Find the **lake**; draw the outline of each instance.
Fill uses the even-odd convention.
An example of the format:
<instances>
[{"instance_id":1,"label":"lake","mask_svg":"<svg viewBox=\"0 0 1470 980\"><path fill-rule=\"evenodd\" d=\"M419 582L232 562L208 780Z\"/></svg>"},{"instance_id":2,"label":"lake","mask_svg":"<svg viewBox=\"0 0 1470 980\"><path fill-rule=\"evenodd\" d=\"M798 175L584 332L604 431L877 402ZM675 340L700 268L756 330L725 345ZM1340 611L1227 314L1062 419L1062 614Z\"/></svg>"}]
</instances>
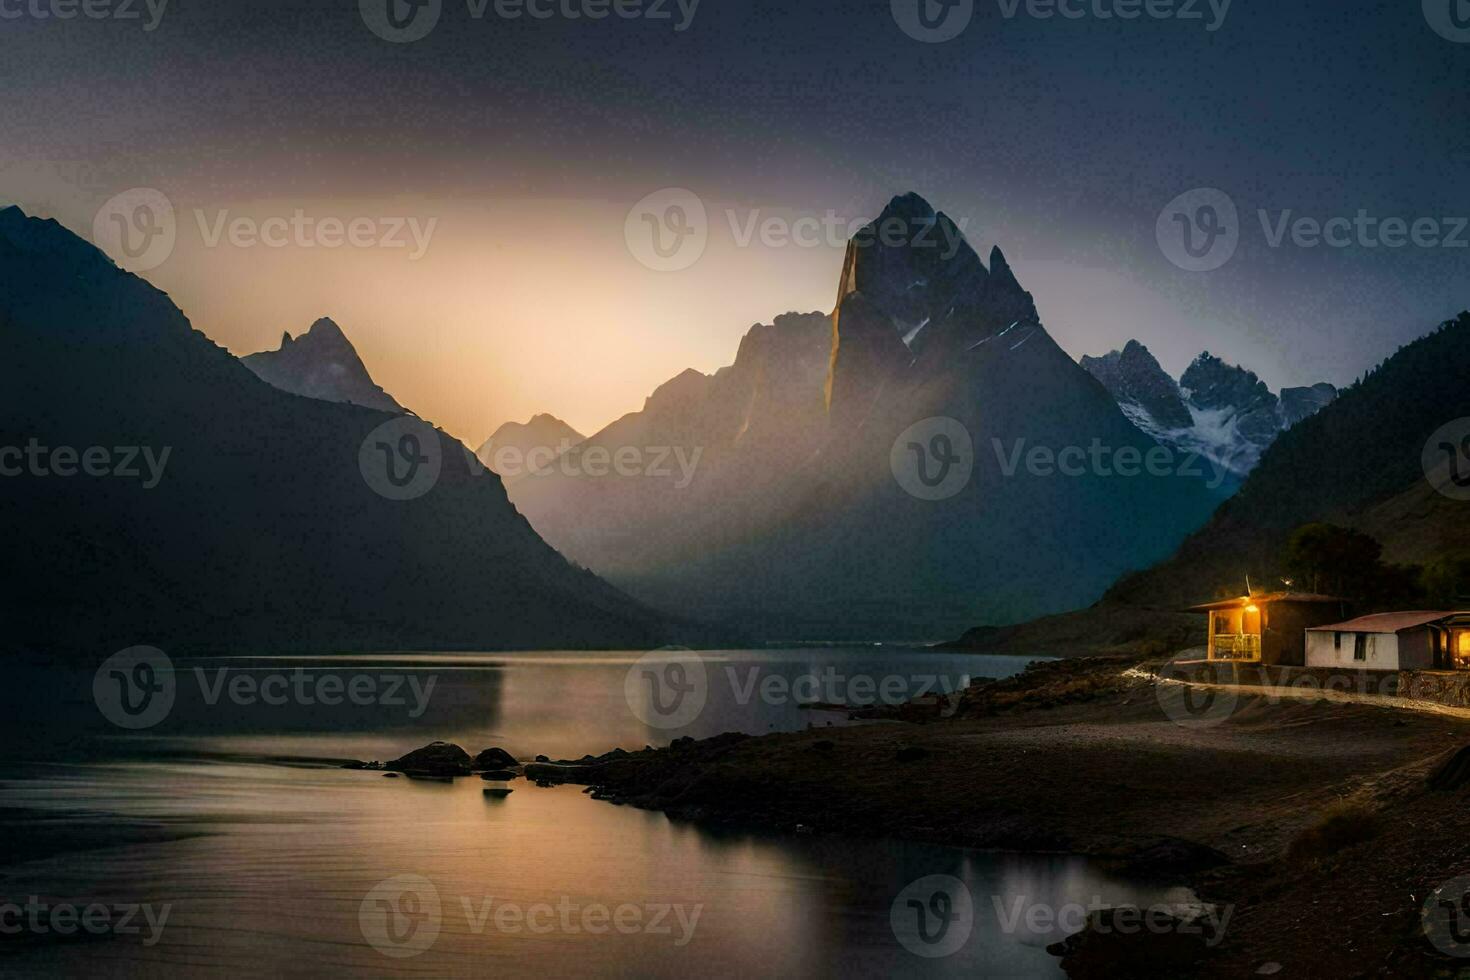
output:
<instances>
[{"instance_id":1,"label":"lake","mask_svg":"<svg viewBox=\"0 0 1470 980\"><path fill-rule=\"evenodd\" d=\"M700 686L700 709L669 718L649 714L635 653L409 654L331 658L175 658L147 676L156 686L171 677L171 702L165 715L134 731L112 724L111 687L111 675L31 666L4 697L11 728L4 751L1 925L24 923L4 944L0 970L24 974L155 976L162 972L250 975L690 975L890 976L896 974L1060 977L1046 944L1061 938L1088 904L1188 902L1187 890L1119 880L1076 857L992 854L897 842L710 831L654 813L593 801L574 786L539 788L517 779L509 797L487 797L478 778L436 783L335 768L344 759L390 759L435 739L556 759L737 730L755 733L848 722L843 714L803 709L801 701L882 699L957 689L971 676L1009 676L1030 660L883 646L724 651L655 657L656 676L680 662L679 683Z\"/></svg>"}]
</instances>

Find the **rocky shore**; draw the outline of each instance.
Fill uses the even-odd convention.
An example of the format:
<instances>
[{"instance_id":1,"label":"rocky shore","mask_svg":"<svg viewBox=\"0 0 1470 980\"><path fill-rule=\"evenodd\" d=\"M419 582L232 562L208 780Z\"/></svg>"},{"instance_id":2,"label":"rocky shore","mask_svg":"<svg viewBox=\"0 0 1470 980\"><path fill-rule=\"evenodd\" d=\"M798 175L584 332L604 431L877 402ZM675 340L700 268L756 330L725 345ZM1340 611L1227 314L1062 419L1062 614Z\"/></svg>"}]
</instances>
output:
<instances>
[{"instance_id":1,"label":"rocky shore","mask_svg":"<svg viewBox=\"0 0 1470 980\"><path fill-rule=\"evenodd\" d=\"M1234 688L1201 689L1171 680L1162 660L1118 655L1036 663L1011 679L978 681L964 691L879 711L874 724L758 736L730 733L702 740L681 737L665 748L522 763L498 748L472 756L455 744L436 742L389 762L351 762L346 767L429 779L525 777L538 785L580 784L596 799L666 812L671 818L768 832L918 840L972 848L1082 854L1132 878L1188 883L1208 906L1230 912L1223 939L1208 945L1185 929L1127 933L1110 924L1140 910L1109 910L1090 917L1088 928L1051 948L1070 977L1238 977L1457 976L1470 944L1448 950L1427 941L1421 915L1427 899L1445 882L1470 872L1470 847L1460 829L1470 793L1470 711L1426 711Z\"/></svg>"},{"instance_id":2,"label":"rocky shore","mask_svg":"<svg viewBox=\"0 0 1470 980\"><path fill-rule=\"evenodd\" d=\"M1470 848L1459 828L1470 794L1457 750L1470 741L1470 712L1464 717L1318 700L1232 693L1228 713L1198 718L1183 701L1200 693L1155 677L1159 662L1121 656L1040 663L1014 678L976 684L952 702L910 706L893 714L905 721L754 737L731 733L700 741L680 739L667 748L524 766L529 780L585 784L595 798L663 811L675 818L791 833L904 838L981 848L1087 854L1133 876L1187 881L1208 902L1230 905L1235 913L1223 941L1208 949L1153 936L1120 945L1115 934L1093 928L1055 949L1071 977L1151 975L1166 961L1173 976L1452 976L1460 963L1425 940L1419 913L1428 894L1446 880L1470 871Z\"/></svg>"}]
</instances>

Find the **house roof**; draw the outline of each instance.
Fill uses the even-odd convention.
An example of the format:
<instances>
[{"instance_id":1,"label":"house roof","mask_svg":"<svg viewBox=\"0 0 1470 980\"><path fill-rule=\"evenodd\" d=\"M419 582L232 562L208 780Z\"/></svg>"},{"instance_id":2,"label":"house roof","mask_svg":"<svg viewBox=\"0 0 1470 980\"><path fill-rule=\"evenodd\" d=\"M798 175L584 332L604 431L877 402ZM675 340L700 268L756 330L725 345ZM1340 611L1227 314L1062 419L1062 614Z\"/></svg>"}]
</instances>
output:
<instances>
[{"instance_id":1,"label":"house roof","mask_svg":"<svg viewBox=\"0 0 1470 980\"><path fill-rule=\"evenodd\" d=\"M1422 610L1371 614L1340 623L1309 628L1309 631L1396 633L1460 615L1470 616L1470 611Z\"/></svg>"},{"instance_id":2,"label":"house roof","mask_svg":"<svg viewBox=\"0 0 1470 980\"><path fill-rule=\"evenodd\" d=\"M1264 604L1284 602L1317 603L1334 603L1347 601L1341 597L1311 593L1287 592L1273 592L1218 600L1189 607L1190 611L1206 611L1220 609L1238 608L1250 604Z\"/></svg>"}]
</instances>

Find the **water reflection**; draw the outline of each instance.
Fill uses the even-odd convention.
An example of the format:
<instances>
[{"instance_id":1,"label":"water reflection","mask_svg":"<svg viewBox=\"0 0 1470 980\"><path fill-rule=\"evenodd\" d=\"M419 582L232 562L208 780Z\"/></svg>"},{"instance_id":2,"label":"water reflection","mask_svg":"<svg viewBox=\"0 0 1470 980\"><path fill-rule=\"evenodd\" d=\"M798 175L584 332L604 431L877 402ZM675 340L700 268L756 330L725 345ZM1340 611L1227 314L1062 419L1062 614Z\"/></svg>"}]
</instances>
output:
<instances>
[{"instance_id":1,"label":"water reflection","mask_svg":"<svg viewBox=\"0 0 1470 980\"><path fill-rule=\"evenodd\" d=\"M524 758L537 752L566 757L736 729L754 732L844 721L802 710L793 700L738 696L750 670L789 681L834 666L850 673L962 676L1012 672L1026 662L1019 658L967 658L870 650L726 651L716 656L706 709L685 728L664 731L641 722L625 701L623 681L635 655L383 656L334 661L257 658L177 662L180 670L204 669L208 684L181 683L174 708L155 730L125 735L97 724L85 672L40 671L15 701L18 714L1 769L3 899L168 908L159 936L109 934L86 942L30 930L2 947L4 971L153 976L163 971L304 975L703 975L884 976L917 971L926 975L1057 976L1056 961L1041 947L1059 936L1020 925L1010 909L1038 904L1178 901L1179 893L1116 881L1077 859L979 854L915 844L712 831L652 813L591 801L575 787L540 789L517 780L510 797L486 797L477 778L437 784L313 764L312 759L390 758L436 737L457 741L471 751L497 744ZM249 705L204 695L219 675L263 677L299 668L317 674L407 674L436 684L422 714L412 719L396 705ZM973 920L953 955L926 960L905 947L893 928L893 905L915 881L936 875L954 879L970 898Z\"/></svg>"}]
</instances>

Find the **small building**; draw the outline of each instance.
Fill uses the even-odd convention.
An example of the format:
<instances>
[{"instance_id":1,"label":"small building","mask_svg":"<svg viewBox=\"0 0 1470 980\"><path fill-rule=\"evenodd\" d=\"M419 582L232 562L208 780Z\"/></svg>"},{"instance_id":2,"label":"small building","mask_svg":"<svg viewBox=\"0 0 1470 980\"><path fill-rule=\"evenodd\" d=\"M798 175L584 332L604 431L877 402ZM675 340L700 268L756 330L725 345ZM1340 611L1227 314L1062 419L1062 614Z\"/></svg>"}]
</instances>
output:
<instances>
[{"instance_id":1,"label":"small building","mask_svg":"<svg viewBox=\"0 0 1470 980\"><path fill-rule=\"evenodd\" d=\"M1430 669L1453 670L1470 670L1470 611L1407 611L1373 614L1342 622L1310 627L1306 630L1307 666L1389 671Z\"/></svg>"},{"instance_id":2,"label":"small building","mask_svg":"<svg viewBox=\"0 0 1470 980\"><path fill-rule=\"evenodd\" d=\"M1250 595L1192 606L1191 611L1208 613L1208 659L1212 661L1259 663L1268 665L1305 666L1305 629L1341 620L1348 612L1348 601L1339 597L1309 593L1277 592Z\"/></svg>"}]
</instances>

